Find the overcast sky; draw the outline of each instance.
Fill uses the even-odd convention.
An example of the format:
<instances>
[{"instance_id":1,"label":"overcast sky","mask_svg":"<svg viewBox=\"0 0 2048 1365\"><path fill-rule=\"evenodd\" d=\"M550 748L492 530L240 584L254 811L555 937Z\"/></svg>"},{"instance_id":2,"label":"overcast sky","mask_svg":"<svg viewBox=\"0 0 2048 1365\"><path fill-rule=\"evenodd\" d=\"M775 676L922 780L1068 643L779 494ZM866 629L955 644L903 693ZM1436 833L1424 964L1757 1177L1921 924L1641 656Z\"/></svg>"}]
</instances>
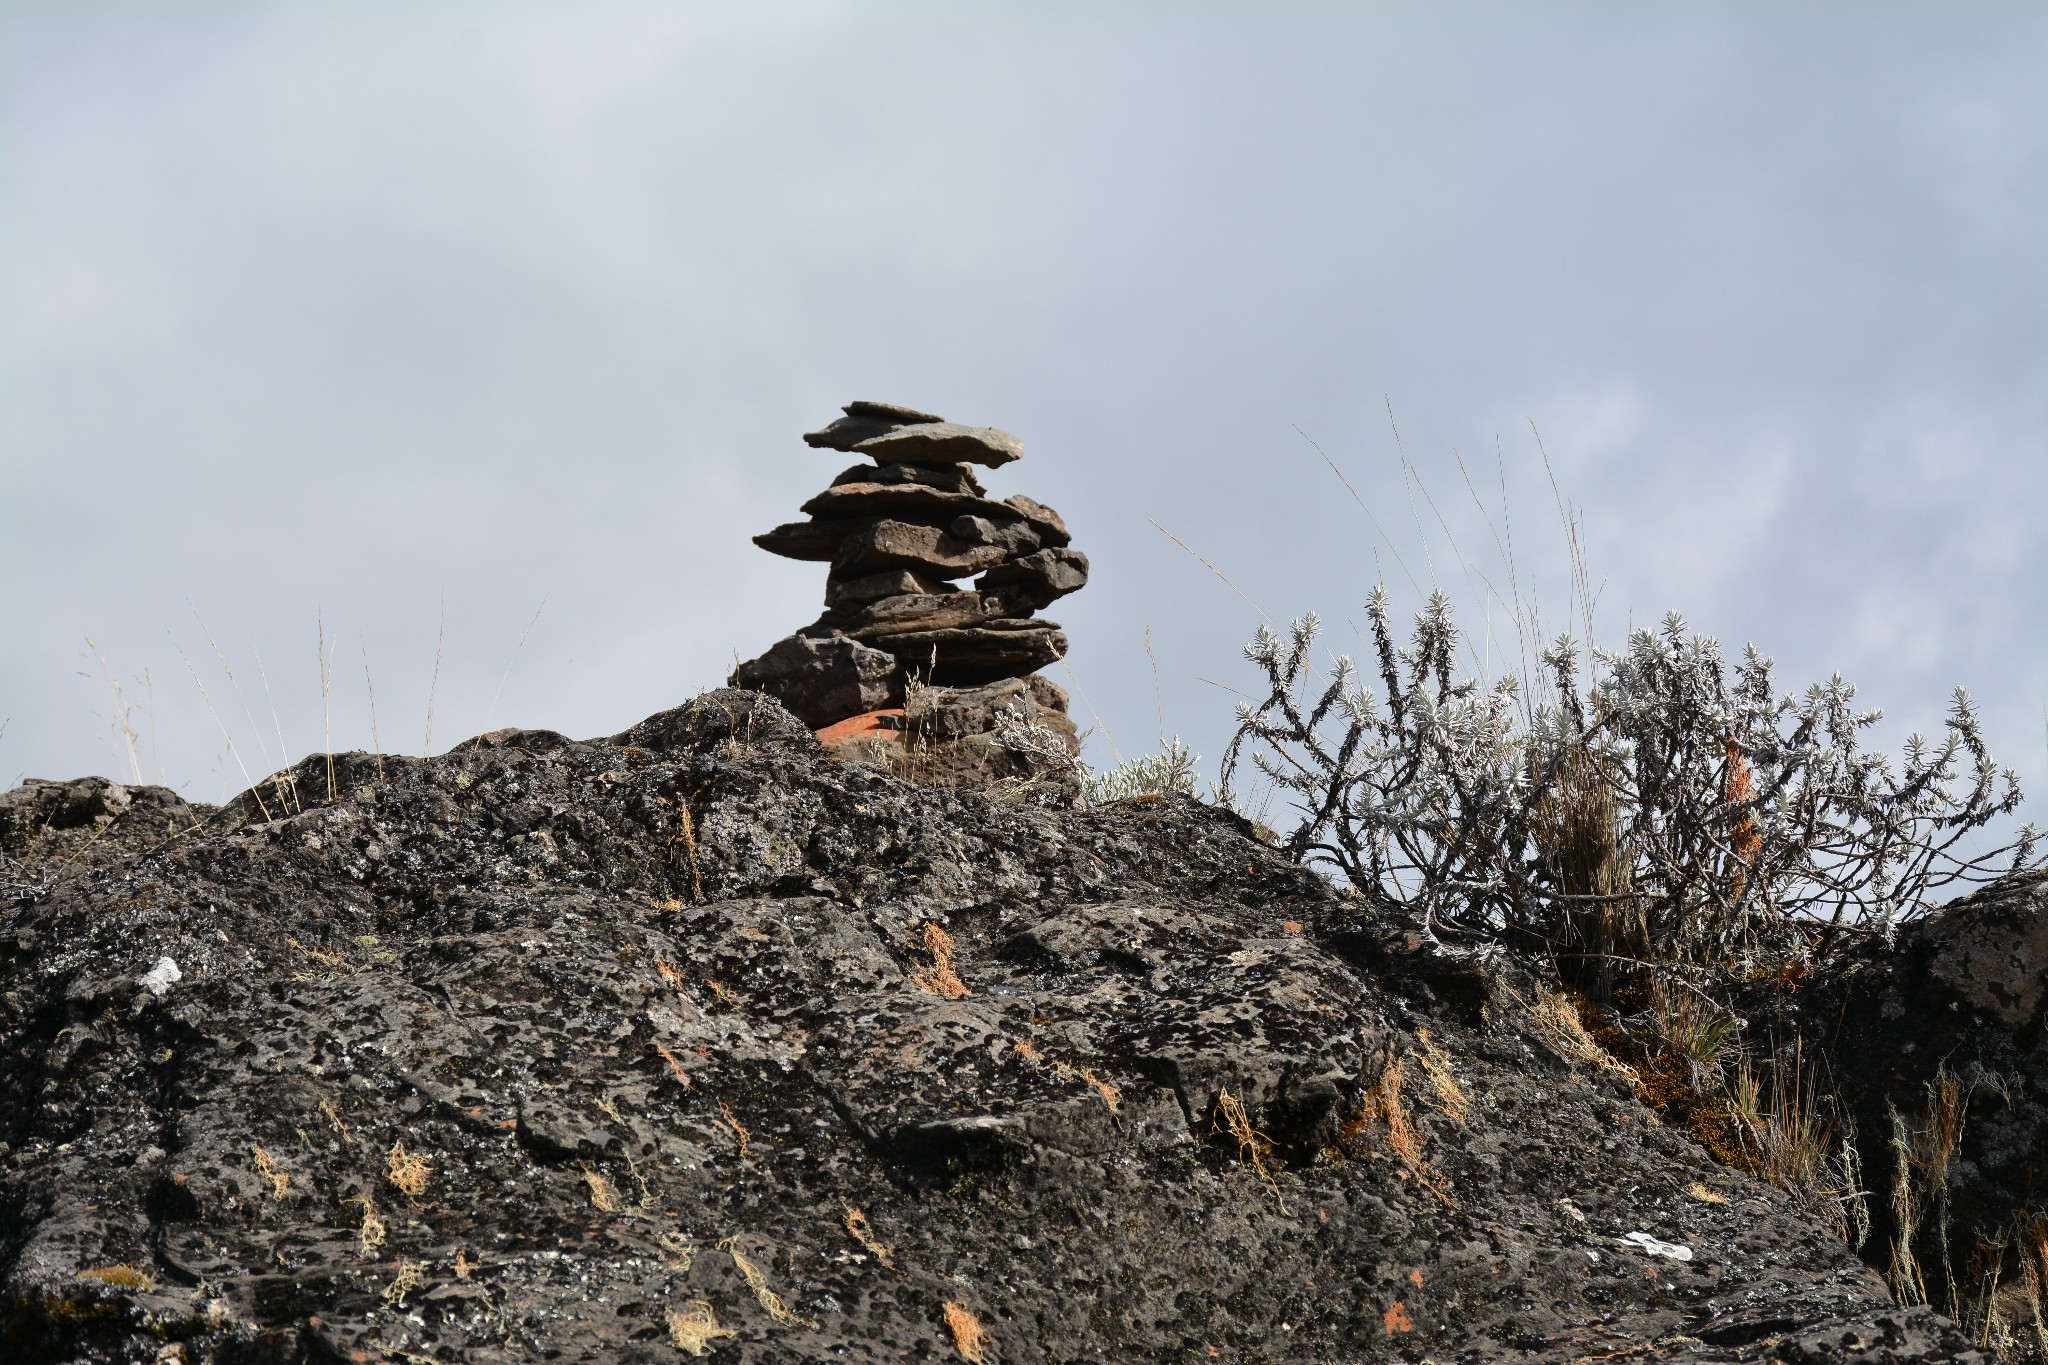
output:
<instances>
[{"instance_id":1,"label":"overcast sky","mask_svg":"<svg viewBox=\"0 0 2048 1365\"><path fill-rule=\"evenodd\" d=\"M608 734L707 687L819 610L823 567L774 559L750 545L849 461L798 440L854 397L907 403L1021 436L1027 457L987 481L1057 506L1095 565L1091 586L1053 609L1073 639L1066 682L1098 764L1181 733L1215 764L1250 672L1237 651L1260 620L1319 610L1342 648L1379 572L1408 612L1434 575L1483 638L1487 617L1435 515L1475 567L1501 579L1500 555L1456 464L1512 523L1520 584L1565 629L1561 523L1534 432L1583 522L1603 644L1665 611L1776 656L1787 686L1841 671L1890 716L1884 737L1935 729L1958 682L1982 701L1994 751L2048 794L2048 99L2048 5L1517 5L115 4L0 4L0 780L131 772L88 635L134 702L140 766L209 801L244 782L171 637L188 653L252 773L265 756L193 613L233 666L272 761L324 747L317 630L333 639L333 744L371 746L365 656L382 749L419 752L433 695L433 748L504 723ZM1511 666L1512 635L1480 644L1481 667ZM1402 448L1437 510L1402 478Z\"/></svg>"}]
</instances>

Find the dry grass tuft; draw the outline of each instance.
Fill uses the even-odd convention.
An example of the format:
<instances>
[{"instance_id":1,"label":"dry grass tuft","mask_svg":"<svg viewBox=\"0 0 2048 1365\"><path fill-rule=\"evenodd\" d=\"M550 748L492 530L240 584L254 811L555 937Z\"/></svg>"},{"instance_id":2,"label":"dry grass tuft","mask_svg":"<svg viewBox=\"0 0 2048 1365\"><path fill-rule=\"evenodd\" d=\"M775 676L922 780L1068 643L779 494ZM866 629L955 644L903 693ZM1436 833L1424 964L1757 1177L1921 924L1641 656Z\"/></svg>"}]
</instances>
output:
<instances>
[{"instance_id":1,"label":"dry grass tuft","mask_svg":"<svg viewBox=\"0 0 2048 1365\"><path fill-rule=\"evenodd\" d=\"M705 897L693 820L687 800L679 798L674 801L677 814L677 828L669 846L668 856L671 866L678 866L686 873L691 903L701 902Z\"/></svg>"},{"instance_id":2,"label":"dry grass tuft","mask_svg":"<svg viewBox=\"0 0 2048 1365\"><path fill-rule=\"evenodd\" d=\"M656 1043L654 1048L667 1064L674 1079L685 1089L693 1088L691 1080L675 1054L663 1044Z\"/></svg>"},{"instance_id":3,"label":"dry grass tuft","mask_svg":"<svg viewBox=\"0 0 2048 1365\"><path fill-rule=\"evenodd\" d=\"M422 1262L411 1260L401 1260L398 1264L396 1276L380 1296L384 1302L396 1306L402 1306L407 1295L419 1285L424 1267Z\"/></svg>"},{"instance_id":4,"label":"dry grass tuft","mask_svg":"<svg viewBox=\"0 0 2048 1365\"><path fill-rule=\"evenodd\" d=\"M1455 1123L1463 1127L1467 1121L1468 1102L1450 1069L1448 1056L1432 1042L1428 1029L1416 1033L1420 1049L1416 1059L1435 1094L1435 1106Z\"/></svg>"},{"instance_id":5,"label":"dry grass tuft","mask_svg":"<svg viewBox=\"0 0 2048 1365\"><path fill-rule=\"evenodd\" d=\"M402 1143L395 1141L387 1156L387 1179L410 1200L416 1200L426 1189L434 1169L419 1155L407 1152Z\"/></svg>"},{"instance_id":6,"label":"dry grass tuft","mask_svg":"<svg viewBox=\"0 0 2048 1365\"><path fill-rule=\"evenodd\" d=\"M922 942L932 957L931 966L911 972L911 980L924 990L947 999L957 999L972 994L957 975L954 952L955 940L943 927L934 922L926 922L921 929Z\"/></svg>"},{"instance_id":7,"label":"dry grass tuft","mask_svg":"<svg viewBox=\"0 0 2048 1365\"><path fill-rule=\"evenodd\" d=\"M769 1287L765 1275L758 1265L741 1251L736 1238L727 1238L719 1243L720 1248L726 1250L745 1279L748 1287L762 1307L775 1322L785 1325L800 1325L814 1329L818 1326L815 1321L804 1318L792 1311L775 1291Z\"/></svg>"},{"instance_id":8,"label":"dry grass tuft","mask_svg":"<svg viewBox=\"0 0 2048 1365\"><path fill-rule=\"evenodd\" d=\"M972 1312L958 1300L949 1300L942 1309L942 1319L952 1337L958 1355L972 1365L986 1365L991 1339Z\"/></svg>"},{"instance_id":9,"label":"dry grass tuft","mask_svg":"<svg viewBox=\"0 0 2048 1365\"><path fill-rule=\"evenodd\" d=\"M702 1300L691 1300L681 1310L671 1310L665 1315L670 1341L677 1349L699 1358L709 1353L710 1344L718 1339L736 1337L737 1333L718 1324L712 1305Z\"/></svg>"},{"instance_id":10,"label":"dry grass tuft","mask_svg":"<svg viewBox=\"0 0 2048 1365\"><path fill-rule=\"evenodd\" d=\"M466 1255L466 1248L459 1248L452 1266L453 1271L458 1280L469 1280L478 1267L478 1263L470 1262Z\"/></svg>"},{"instance_id":11,"label":"dry grass tuft","mask_svg":"<svg viewBox=\"0 0 2048 1365\"><path fill-rule=\"evenodd\" d=\"M118 1264L82 1270L76 1273L74 1279L95 1281L109 1286L147 1293L153 1289L154 1282L151 1276L141 1269L125 1264Z\"/></svg>"},{"instance_id":12,"label":"dry grass tuft","mask_svg":"<svg viewBox=\"0 0 2048 1365\"><path fill-rule=\"evenodd\" d=\"M1538 987L1536 1001L1532 1004L1509 989L1509 993L1527 1010L1538 1035L1563 1057L1624 1078L1633 1086L1640 1088L1642 1079L1636 1070L1618 1059L1598 1042L1587 1029L1570 998L1563 994L1546 991Z\"/></svg>"},{"instance_id":13,"label":"dry grass tuft","mask_svg":"<svg viewBox=\"0 0 2048 1365\"><path fill-rule=\"evenodd\" d=\"M1345 1127L1339 1139L1337 1151L1342 1154L1375 1128L1385 1128L1385 1148L1399 1161L1408 1176L1450 1208L1456 1205L1446 1178L1427 1161L1401 1093L1406 1075L1400 1056L1391 1050L1380 1074L1362 1098L1358 1111Z\"/></svg>"},{"instance_id":14,"label":"dry grass tuft","mask_svg":"<svg viewBox=\"0 0 2048 1365\"><path fill-rule=\"evenodd\" d=\"M599 1212L616 1213L622 1208L615 1188L605 1175L585 1165L581 1168L580 1175L588 1190L591 1203Z\"/></svg>"},{"instance_id":15,"label":"dry grass tuft","mask_svg":"<svg viewBox=\"0 0 2048 1365\"><path fill-rule=\"evenodd\" d=\"M1725 1206L1729 1202L1726 1197L1708 1187L1701 1182L1693 1181L1686 1188L1686 1193L1699 1202L1713 1206Z\"/></svg>"},{"instance_id":16,"label":"dry grass tuft","mask_svg":"<svg viewBox=\"0 0 2048 1365\"><path fill-rule=\"evenodd\" d=\"M349 1198L343 1203L359 1203L362 1207L362 1215L358 1230L358 1259L371 1260L375 1252L384 1242L388 1234L388 1228L376 1211L373 1201L366 1195Z\"/></svg>"},{"instance_id":17,"label":"dry grass tuft","mask_svg":"<svg viewBox=\"0 0 2048 1365\"><path fill-rule=\"evenodd\" d=\"M345 1139L351 1138L351 1134L348 1127L339 1116L338 1108L332 1099L323 1099L320 1104L321 1112L328 1118L333 1129Z\"/></svg>"},{"instance_id":18,"label":"dry grass tuft","mask_svg":"<svg viewBox=\"0 0 2048 1365\"><path fill-rule=\"evenodd\" d=\"M1042 1057L1040 1050L1029 1039L1020 1039L1012 1044L1012 1053L1021 1060L1034 1063L1040 1061Z\"/></svg>"},{"instance_id":19,"label":"dry grass tuft","mask_svg":"<svg viewBox=\"0 0 2048 1365\"><path fill-rule=\"evenodd\" d=\"M724 1123L733 1131L739 1156L744 1159L751 1155L750 1141L751 1135L750 1130L739 1123L727 1103L720 1101L720 1108Z\"/></svg>"},{"instance_id":20,"label":"dry grass tuft","mask_svg":"<svg viewBox=\"0 0 2048 1365\"><path fill-rule=\"evenodd\" d=\"M1264 1157L1276 1148L1271 1139L1253 1126L1240 1097L1226 1090L1220 1092L1215 1103L1215 1117L1212 1121L1211 1135L1219 1132L1226 1133L1237 1142L1239 1159L1252 1167L1259 1179L1278 1191L1277 1182L1265 1164Z\"/></svg>"},{"instance_id":21,"label":"dry grass tuft","mask_svg":"<svg viewBox=\"0 0 2048 1365\"><path fill-rule=\"evenodd\" d=\"M850 1204L844 1205L845 1214L844 1225L849 1235L885 1268L894 1268L893 1252L875 1238L869 1221L864 1213Z\"/></svg>"},{"instance_id":22,"label":"dry grass tuft","mask_svg":"<svg viewBox=\"0 0 2048 1365\"><path fill-rule=\"evenodd\" d=\"M291 1191L291 1179L289 1173L276 1163L271 1154L261 1146L252 1146L252 1152L258 1172L271 1186L273 1200L281 1200Z\"/></svg>"}]
</instances>

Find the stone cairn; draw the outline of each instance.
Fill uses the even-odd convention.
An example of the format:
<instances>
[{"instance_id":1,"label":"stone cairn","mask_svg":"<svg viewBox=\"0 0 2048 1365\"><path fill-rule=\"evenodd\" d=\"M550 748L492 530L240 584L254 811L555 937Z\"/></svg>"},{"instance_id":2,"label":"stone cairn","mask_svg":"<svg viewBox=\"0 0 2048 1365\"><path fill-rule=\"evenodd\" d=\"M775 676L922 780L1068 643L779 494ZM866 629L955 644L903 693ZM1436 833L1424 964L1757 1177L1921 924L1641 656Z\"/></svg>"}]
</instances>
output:
<instances>
[{"instance_id":1,"label":"stone cairn","mask_svg":"<svg viewBox=\"0 0 2048 1365\"><path fill-rule=\"evenodd\" d=\"M1079 744L1063 690L1034 671L1065 656L1068 640L1060 627L1033 614L1086 584L1088 565L1056 511L1021 495L992 500L969 465L995 469L1022 457L1021 441L1000 429L971 427L889 403L853 402L839 419L803 438L811 447L859 454L874 462L850 467L800 509L810 517L753 537L759 547L788 558L829 563L823 616L734 670L732 684L773 695L844 756L871 757L922 781L960 785L1007 779L1032 781L1071 775ZM970 590L955 581L978 575Z\"/></svg>"}]
</instances>

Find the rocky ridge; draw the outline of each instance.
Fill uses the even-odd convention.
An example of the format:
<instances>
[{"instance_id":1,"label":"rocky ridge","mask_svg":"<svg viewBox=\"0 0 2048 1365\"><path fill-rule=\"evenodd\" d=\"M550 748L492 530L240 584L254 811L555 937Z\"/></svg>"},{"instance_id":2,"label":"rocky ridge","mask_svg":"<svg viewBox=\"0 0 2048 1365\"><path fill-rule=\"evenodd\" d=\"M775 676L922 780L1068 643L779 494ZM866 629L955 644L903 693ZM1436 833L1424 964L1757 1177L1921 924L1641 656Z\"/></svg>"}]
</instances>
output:
<instances>
[{"instance_id":1,"label":"rocky ridge","mask_svg":"<svg viewBox=\"0 0 2048 1365\"><path fill-rule=\"evenodd\" d=\"M1656 1119L1531 969L1434 953L1424 935L1284 860L1233 814L1176 797L1073 810L832 761L809 724L762 694L724 690L600 740L501 730L433 758L317 757L218 809L100 780L30 784L0 797L0 1298L7 1358L24 1362L715 1361L1918 1361L1982 1359L1944 1317L1892 1305L1881 1278L1780 1191L1722 1167Z\"/></svg>"},{"instance_id":2,"label":"rocky ridge","mask_svg":"<svg viewBox=\"0 0 2048 1365\"><path fill-rule=\"evenodd\" d=\"M1086 583L1089 567L1056 511L1021 495L991 499L970 466L996 469L1022 458L1022 443L1005 431L970 427L899 405L860 401L845 405L842 417L803 438L812 447L867 456L873 464L851 466L802 507L808 518L755 536L758 546L784 557L829 563L823 616L736 668L731 683L773 695L833 746L913 748L922 780L1055 779L1069 772L1080 748L1063 690L1034 671L1065 657L1069 641L1059 626L1035 614ZM957 587L956 580L978 575L971 590Z\"/></svg>"}]
</instances>

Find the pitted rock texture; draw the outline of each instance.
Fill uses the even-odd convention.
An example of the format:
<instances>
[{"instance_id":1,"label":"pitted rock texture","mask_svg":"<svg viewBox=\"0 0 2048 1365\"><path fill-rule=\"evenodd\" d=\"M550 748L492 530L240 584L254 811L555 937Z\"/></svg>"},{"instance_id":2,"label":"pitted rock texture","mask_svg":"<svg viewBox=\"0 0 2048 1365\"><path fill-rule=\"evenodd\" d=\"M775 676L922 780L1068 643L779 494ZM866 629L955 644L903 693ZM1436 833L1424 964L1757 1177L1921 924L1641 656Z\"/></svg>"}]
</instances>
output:
<instances>
[{"instance_id":1,"label":"pitted rock texture","mask_svg":"<svg viewBox=\"0 0 2048 1365\"><path fill-rule=\"evenodd\" d=\"M0 919L0 1296L9 1361L606 1361L986 1361L1969 1360L1975 1355L1928 1309L1894 1310L1874 1275L1778 1192L1714 1165L1603 1076L1568 1060L1530 1027L1531 978L1445 958L1262 845L1238 817L1179 798L1074 811L913 784L827 758L806 726L760 694L721 691L600 741L503 730L430 760L347 754L317 759L219 809L99 782L18 789L0 801L6 851L23 872ZM159 997L139 983L165 957L182 976Z\"/></svg>"}]
</instances>

